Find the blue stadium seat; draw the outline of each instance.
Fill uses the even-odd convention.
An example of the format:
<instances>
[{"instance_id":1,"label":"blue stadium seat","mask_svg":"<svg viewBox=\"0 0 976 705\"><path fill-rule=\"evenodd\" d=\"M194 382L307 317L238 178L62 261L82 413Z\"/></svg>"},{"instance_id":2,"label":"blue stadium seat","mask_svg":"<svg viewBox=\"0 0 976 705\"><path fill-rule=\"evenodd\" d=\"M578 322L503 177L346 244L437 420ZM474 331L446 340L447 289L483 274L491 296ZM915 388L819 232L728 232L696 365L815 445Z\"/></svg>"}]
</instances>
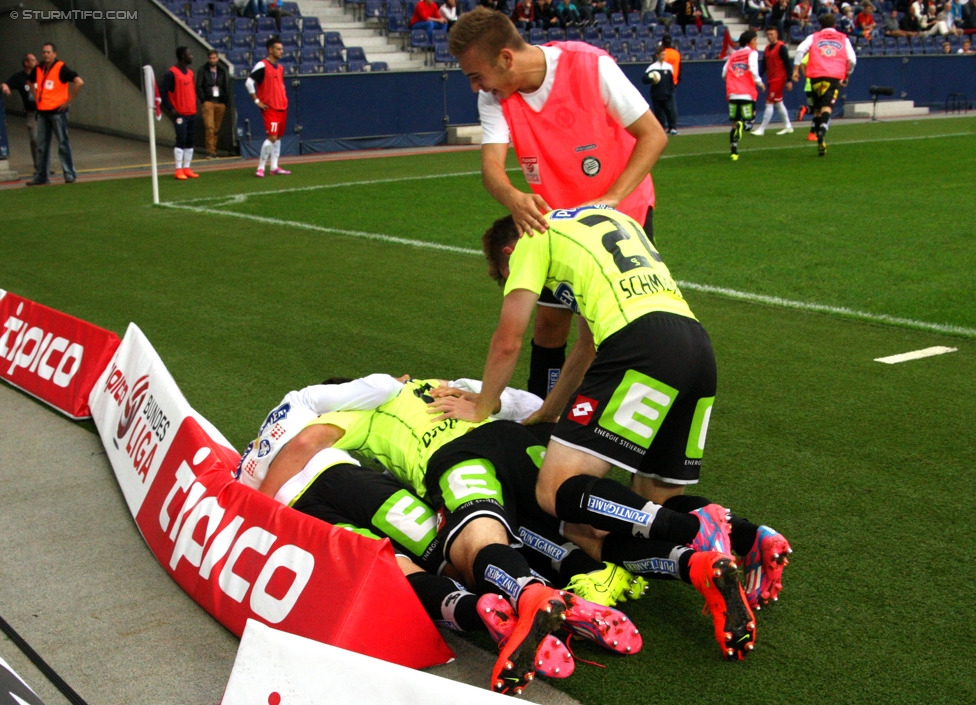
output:
<instances>
[{"instance_id":1,"label":"blue stadium seat","mask_svg":"<svg viewBox=\"0 0 976 705\"><path fill-rule=\"evenodd\" d=\"M204 17L209 18L212 14L209 3L205 2L191 2L189 5L189 11L190 17Z\"/></svg>"},{"instance_id":2,"label":"blue stadium seat","mask_svg":"<svg viewBox=\"0 0 976 705\"><path fill-rule=\"evenodd\" d=\"M389 14L387 18L387 33L390 35L402 35L408 33L410 28L405 14Z\"/></svg>"},{"instance_id":3,"label":"blue stadium seat","mask_svg":"<svg viewBox=\"0 0 976 705\"><path fill-rule=\"evenodd\" d=\"M234 30L235 34L240 34L244 33L253 34L257 28L257 23L253 18L237 17L234 21Z\"/></svg>"},{"instance_id":4,"label":"blue stadium seat","mask_svg":"<svg viewBox=\"0 0 976 705\"><path fill-rule=\"evenodd\" d=\"M655 11L646 11L643 15L641 24L645 26L649 26L657 23L657 16Z\"/></svg>"},{"instance_id":5,"label":"blue stadium seat","mask_svg":"<svg viewBox=\"0 0 976 705\"><path fill-rule=\"evenodd\" d=\"M566 40L571 41L583 41L583 34L581 29L577 26L568 26L566 29Z\"/></svg>"},{"instance_id":6,"label":"blue stadium seat","mask_svg":"<svg viewBox=\"0 0 976 705\"><path fill-rule=\"evenodd\" d=\"M366 0L364 12L366 21L382 21L387 15L387 11L383 0Z\"/></svg>"},{"instance_id":7,"label":"blue stadium seat","mask_svg":"<svg viewBox=\"0 0 976 705\"><path fill-rule=\"evenodd\" d=\"M456 59L449 51L447 42L434 42L434 56L433 58L434 64L450 65L451 66L456 65Z\"/></svg>"},{"instance_id":8,"label":"blue stadium seat","mask_svg":"<svg viewBox=\"0 0 976 705\"><path fill-rule=\"evenodd\" d=\"M595 44L601 41L599 28L591 25L584 28L584 32L583 36L585 41L591 44Z\"/></svg>"},{"instance_id":9,"label":"blue stadium seat","mask_svg":"<svg viewBox=\"0 0 976 705\"><path fill-rule=\"evenodd\" d=\"M302 46L322 46L322 32L315 30L303 30L301 34L302 40L301 39Z\"/></svg>"},{"instance_id":10,"label":"blue stadium seat","mask_svg":"<svg viewBox=\"0 0 976 705\"><path fill-rule=\"evenodd\" d=\"M210 17L203 17L193 16L186 20L187 26L193 31L200 36L206 36L210 31Z\"/></svg>"},{"instance_id":11,"label":"blue stadium seat","mask_svg":"<svg viewBox=\"0 0 976 705\"><path fill-rule=\"evenodd\" d=\"M273 17L258 17L256 28L258 32L276 33L278 30L277 25Z\"/></svg>"},{"instance_id":12,"label":"blue stadium seat","mask_svg":"<svg viewBox=\"0 0 976 705\"><path fill-rule=\"evenodd\" d=\"M324 73L324 64L317 62L301 62L298 66L299 68L298 73L302 75L317 74Z\"/></svg>"},{"instance_id":13,"label":"blue stadium seat","mask_svg":"<svg viewBox=\"0 0 976 705\"><path fill-rule=\"evenodd\" d=\"M365 63L368 63L363 47L348 47L346 50L346 60L349 65L354 61Z\"/></svg>"},{"instance_id":14,"label":"blue stadium seat","mask_svg":"<svg viewBox=\"0 0 976 705\"><path fill-rule=\"evenodd\" d=\"M565 41L567 36L565 30L559 27L553 27L548 29L548 41L552 42L555 41Z\"/></svg>"},{"instance_id":15,"label":"blue stadium seat","mask_svg":"<svg viewBox=\"0 0 976 705\"><path fill-rule=\"evenodd\" d=\"M371 62L370 67L370 71L389 71L389 66L387 62L378 61L380 62Z\"/></svg>"},{"instance_id":16,"label":"blue stadium seat","mask_svg":"<svg viewBox=\"0 0 976 705\"><path fill-rule=\"evenodd\" d=\"M642 20L640 11L636 10L632 10L627 13L626 18L626 23L630 26L636 26L640 25Z\"/></svg>"},{"instance_id":17,"label":"blue stadium seat","mask_svg":"<svg viewBox=\"0 0 976 705\"><path fill-rule=\"evenodd\" d=\"M614 26L618 26L626 24L626 19L625 15L621 12L612 12L610 16L610 24Z\"/></svg>"},{"instance_id":18,"label":"blue stadium seat","mask_svg":"<svg viewBox=\"0 0 976 705\"><path fill-rule=\"evenodd\" d=\"M685 36L688 37L696 38L701 35L701 33L695 24L687 24L684 29Z\"/></svg>"},{"instance_id":19,"label":"blue stadium seat","mask_svg":"<svg viewBox=\"0 0 976 705\"><path fill-rule=\"evenodd\" d=\"M324 61L324 72L328 74L329 73L338 73L343 70L344 64L340 61Z\"/></svg>"},{"instance_id":20,"label":"blue stadium seat","mask_svg":"<svg viewBox=\"0 0 976 705\"><path fill-rule=\"evenodd\" d=\"M211 28L210 30L211 34L221 33L230 34L233 32L233 20L231 16L221 17L216 16L211 19Z\"/></svg>"},{"instance_id":21,"label":"blue stadium seat","mask_svg":"<svg viewBox=\"0 0 976 705\"><path fill-rule=\"evenodd\" d=\"M302 16L298 2L291 0L286 0L280 3L281 11L289 14L294 17L299 18Z\"/></svg>"},{"instance_id":22,"label":"blue stadium seat","mask_svg":"<svg viewBox=\"0 0 976 705\"><path fill-rule=\"evenodd\" d=\"M210 45L219 51L226 52L231 49L231 43L232 35L225 32L221 32L212 32L207 36L207 40Z\"/></svg>"},{"instance_id":23,"label":"blue stadium seat","mask_svg":"<svg viewBox=\"0 0 976 705\"><path fill-rule=\"evenodd\" d=\"M245 49L249 51L254 48L254 35L249 33L236 33L232 35L231 45L231 49Z\"/></svg>"},{"instance_id":24,"label":"blue stadium seat","mask_svg":"<svg viewBox=\"0 0 976 705\"><path fill-rule=\"evenodd\" d=\"M716 25L712 24L703 24L700 33L702 36L706 36L715 37L717 34L716 29Z\"/></svg>"},{"instance_id":25,"label":"blue stadium seat","mask_svg":"<svg viewBox=\"0 0 976 705\"><path fill-rule=\"evenodd\" d=\"M301 48L299 55L299 63L323 63L324 59L324 53L321 47L309 46L305 46Z\"/></svg>"},{"instance_id":26,"label":"blue stadium seat","mask_svg":"<svg viewBox=\"0 0 976 705\"><path fill-rule=\"evenodd\" d=\"M362 72L366 70L367 62L356 60L354 61L349 61L347 64L347 71L351 73L354 72Z\"/></svg>"},{"instance_id":27,"label":"blue stadium seat","mask_svg":"<svg viewBox=\"0 0 976 705\"><path fill-rule=\"evenodd\" d=\"M233 2L217 0L212 3L213 7L213 18L233 18L236 14Z\"/></svg>"},{"instance_id":28,"label":"blue stadium seat","mask_svg":"<svg viewBox=\"0 0 976 705\"><path fill-rule=\"evenodd\" d=\"M600 28L599 29L601 42L605 43L619 39L618 31L615 26L605 26Z\"/></svg>"},{"instance_id":29,"label":"blue stadium seat","mask_svg":"<svg viewBox=\"0 0 976 705\"><path fill-rule=\"evenodd\" d=\"M297 17L291 16L282 16L280 19L280 29L283 34L289 32L300 33L301 29L300 29Z\"/></svg>"},{"instance_id":30,"label":"blue stadium seat","mask_svg":"<svg viewBox=\"0 0 976 705\"><path fill-rule=\"evenodd\" d=\"M298 32L285 32L283 31L280 36L284 51L289 53L296 54L301 47L300 36Z\"/></svg>"},{"instance_id":31,"label":"blue stadium seat","mask_svg":"<svg viewBox=\"0 0 976 705\"><path fill-rule=\"evenodd\" d=\"M326 47L323 51L323 57L326 64L333 62L345 63L345 61L341 49L334 47Z\"/></svg>"},{"instance_id":32,"label":"blue stadium seat","mask_svg":"<svg viewBox=\"0 0 976 705\"><path fill-rule=\"evenodd\" d=\"M547 40L546 30L536 27L532 27L529 31L529 44L538 45L544 44Z\"/></svg>"},{"instance_id":33,"label":"blue stadium seat","mask_svg":"<svg viewBox=\"0 0 976 705\"><path fill-rule=\"evenodd\" d=\"M303 17L302 22L302 32L312 30L322 31L319 19L316 17Z\"/></svg>"},{"instance_id":34,"label":"blue stadium seat","mask_svg":"<svg viewBox=\"0 0 976 705\"><path fill-rule=\"evenodd\" d=\"M323 33L324 41L324 46L327 48L337 48L341 49L345 48L340 32L336 31L327 31Z\"/></svg>"},{"instance_id":35,"label":"blue stadium seat","mask_svg":"<svg viewBox=\"0 0 976 705\"><path fill-rule=\"evenodd\" d=\"M237 70L243 68L246 76L246 73L253 65L252 58L252 54L249 50L239 49L231 49L227 55L227 59L234 67L236 76L237 74Z\"/></svg>"}]
</instances>

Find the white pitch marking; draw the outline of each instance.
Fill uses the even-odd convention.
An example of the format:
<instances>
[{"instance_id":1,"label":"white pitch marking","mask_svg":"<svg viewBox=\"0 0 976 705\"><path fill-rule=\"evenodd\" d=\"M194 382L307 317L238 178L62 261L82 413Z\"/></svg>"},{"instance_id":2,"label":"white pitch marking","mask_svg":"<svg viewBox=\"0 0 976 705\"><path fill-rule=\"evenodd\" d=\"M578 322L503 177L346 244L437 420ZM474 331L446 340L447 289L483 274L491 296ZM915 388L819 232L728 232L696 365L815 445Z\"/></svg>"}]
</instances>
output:
<instances>
[{"instance_id":1,"label":"white pitch marking","mask_svg":"<svg viewBox=\"0 0 976 705\"><path fill-rule=\"evenodd\" d=\"M957 351L957 348L953 348L942 346L935 346L927 348L900 354L875 359L875 361L887 364L895 364L907 361L913 360L945 354Z\"/></svg>"}]
</instances>

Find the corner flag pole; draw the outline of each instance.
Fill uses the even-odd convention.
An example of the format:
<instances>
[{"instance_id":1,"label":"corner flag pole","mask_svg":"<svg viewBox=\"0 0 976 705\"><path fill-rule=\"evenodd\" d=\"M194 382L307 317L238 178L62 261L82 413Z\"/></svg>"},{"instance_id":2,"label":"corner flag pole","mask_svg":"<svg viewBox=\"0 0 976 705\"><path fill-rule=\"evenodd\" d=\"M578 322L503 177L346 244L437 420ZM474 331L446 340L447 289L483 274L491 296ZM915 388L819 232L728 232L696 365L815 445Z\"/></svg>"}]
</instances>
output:
<instances>
[{"instance_id":1,"label":"corner flag pole","mask_svg":"<svg viewBox=\"0 0 976 705\"><path fill-rule=\"evenodd\" d=\"M159 191L157 167L157 160L155 130L155 121L161 119L161 101L158 96L158 89L156 85L153 69L150 65L144 65L143 74L147 105L147 112L149 127L149 135L153 201L154 206L159 204Z\"/></svg>"}]
</instances>

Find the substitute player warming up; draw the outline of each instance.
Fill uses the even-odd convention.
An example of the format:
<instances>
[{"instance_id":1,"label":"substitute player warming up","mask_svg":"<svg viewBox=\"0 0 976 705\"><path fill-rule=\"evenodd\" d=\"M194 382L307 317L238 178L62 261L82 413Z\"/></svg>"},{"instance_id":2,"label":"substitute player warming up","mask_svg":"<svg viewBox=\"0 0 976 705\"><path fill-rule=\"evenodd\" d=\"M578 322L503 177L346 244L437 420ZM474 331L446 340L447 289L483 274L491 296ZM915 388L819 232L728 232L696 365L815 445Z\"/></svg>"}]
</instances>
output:
<instances>
[{"instance_id":1,"label":"substitute player warming up","mask_svg":"<svg viewBox=\"0 0 976 705\"><path fill-rule=\"evenodd\" d=\"M264 178L266 165L270 158L270 173L276 175L290 175L290 171L279 168L278 162L281 147L280 138L283 133L287 117L288 102L283 77L285 68L279 63L283 53L283 45L278 37L272 36L266 42L268 56L255 64L246 82L246 87L258 108L261 110L267 137L261 148L256 176L260 178Z\"/></svg>"}]
</instances>

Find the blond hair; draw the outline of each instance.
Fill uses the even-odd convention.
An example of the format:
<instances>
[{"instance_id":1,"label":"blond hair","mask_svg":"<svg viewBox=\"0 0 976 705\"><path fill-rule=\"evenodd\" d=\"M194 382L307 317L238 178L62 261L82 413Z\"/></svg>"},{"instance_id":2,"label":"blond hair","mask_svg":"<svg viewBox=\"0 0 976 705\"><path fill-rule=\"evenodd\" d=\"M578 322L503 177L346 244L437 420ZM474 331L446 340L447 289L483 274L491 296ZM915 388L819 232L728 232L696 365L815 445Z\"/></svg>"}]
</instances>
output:
<instances>
[{"instance_id":1,"label":"blond hair","mask_svg":"<svg viewBox=\"0 0 976 705\"><path fill-rule=\"evenodd\" d=\"M472 46L476 46L487 60L494 62L503 48L518 50L524 47L525 42L507 15L483 6L479 6L461 15L449 34L449 51L453 56L458 57L467 52Z\"/></svg>"}]
</instances>

